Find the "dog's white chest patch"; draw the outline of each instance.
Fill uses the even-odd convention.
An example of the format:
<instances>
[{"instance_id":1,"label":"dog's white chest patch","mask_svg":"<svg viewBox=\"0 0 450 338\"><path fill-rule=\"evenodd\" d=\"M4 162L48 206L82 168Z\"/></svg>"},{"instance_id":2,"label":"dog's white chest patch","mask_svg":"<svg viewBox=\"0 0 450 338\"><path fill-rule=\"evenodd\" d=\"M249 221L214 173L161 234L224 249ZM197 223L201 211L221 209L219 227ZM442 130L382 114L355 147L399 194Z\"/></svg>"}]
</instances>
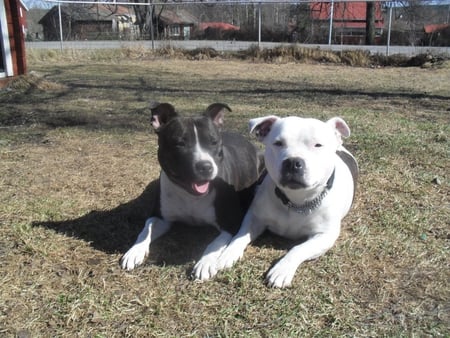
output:
<instances>
[{"instance_id":1,"label":"dog's white chest patch","mask_svg":"<svg viewBox=\"0 0 450 338\"><path fill-rule=\"evenodd\" d=\"M171 222L178 221L187 223L191 225L210 225L218 227L214 205L214 203L216 192L212 191L205 196L195 196L190 194L183 189L172 182L163 171L161 174L160 180L161 190L161 214L164 219Z\"/></svg>"},{"instance_id":2,"label":"dog's white chest patch","mask_svg":"<svg viewBox=\"0 0 450 338\"><path fill-rule=\"evenodd\" d=\"M296 239L320 232L326 231L328 226L324 220L322 212L316 212L309 214L300 214L290 209L276 196L275 189L276 186L270 177L266 177L260 188L261 190L253 201L252 208L257 211L255 216L260 224L264 224L270 231L276 234L287 238Z\"/></svg>"}]
</instances>

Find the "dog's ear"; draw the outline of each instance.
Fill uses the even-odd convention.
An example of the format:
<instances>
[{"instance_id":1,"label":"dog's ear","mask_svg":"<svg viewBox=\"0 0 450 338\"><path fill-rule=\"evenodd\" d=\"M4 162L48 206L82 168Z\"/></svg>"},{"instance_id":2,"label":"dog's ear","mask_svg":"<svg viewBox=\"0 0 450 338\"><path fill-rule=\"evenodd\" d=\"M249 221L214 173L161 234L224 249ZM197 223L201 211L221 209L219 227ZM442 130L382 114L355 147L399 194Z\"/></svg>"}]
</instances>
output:
<instances>
[{"instance_id":1,"label":"dog's ear","mask_svg":"<svg viewBox=\"0 0 450 338\"><path fill-rule=\"evenodd\" d=\"M151 123L156 132L157 131L161 128L160 127L167 123L170 120L178 115L175 110L175 109L171 104L167 103L159 103L155 102L157 103L152 103L150 104L151 116Z\"/></svg>"},{"instance_id":2,"label":"dog's ear","mask_svg":"<svg viewBox=\"0 0 450 338\"><path fill-rule=\"evenodd\" d=\"M230 107L228 105L221 103L212 103L206 110L204 114L204 116L211 118L214 124L219 127L222 127L224 119L224 114L226 109L230 112L232 111Z\"/></svg>"},{"instance_id":3,"label":"dog's ear","mask_svg":"<svg viewBox=\"0 0 450 338\"><path fill-rule=\"evenodd\" d=\"M279 117L271 115L269 116L251 119L249 122L249 127L250 133L251 133L255 134L259 141L261 141L267 136L270 131L272 127L273 123L279 119Z\"/></svg>"},{"instance_id":4,"label":"dog's ear","mask_svg":"<svg viewBox=\"0 0 450 338\"><path fill-rule=\"evenodd\" d=\"M338 117L334 117L327 121L326 123L332 127L335 132L339 143L342 144L342 138L346 138L350 136L350 129L347 124L342 118Z\"/></svg>"}]
</instances>

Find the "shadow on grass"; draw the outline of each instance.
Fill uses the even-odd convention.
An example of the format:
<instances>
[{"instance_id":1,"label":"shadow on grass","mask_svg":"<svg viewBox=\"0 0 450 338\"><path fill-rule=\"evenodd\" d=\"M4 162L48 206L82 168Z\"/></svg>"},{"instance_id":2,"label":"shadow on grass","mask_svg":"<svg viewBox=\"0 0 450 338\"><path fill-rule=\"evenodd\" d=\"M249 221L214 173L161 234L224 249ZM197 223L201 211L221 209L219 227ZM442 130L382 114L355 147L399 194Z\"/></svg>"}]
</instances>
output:
<instances>
[{"instance_id":1,"label":"shadow on grass","mask_svg":"<svg viewBox=\"0 0 450 338\"><path fill-rule=\"evenodd\" d=\"M43 91L32 87L27 89L1 93L0 124L4 126L19 126L41 124L49 128L78 126L85 128L128 130L141 130L147 127L150 113L147 108L149 100L167 96L197 98L201 101L208 101L212 95L219 95L226 99L230 97L234 99L241 98L246 101L253 100L258 105L262 97L266 100L272 98L295 99L304 98L311 102L328 103L332 100L363 98L368 100L377 99L393 99L413 101L415 106L427 108L431 101L447 102L450 96L423 92L373 90L318 87L307 82L297 83L282 81L264 81L240 80L229 78L223 79L218 87L216 81L210 82L203 79L171 80L179 77L169 72L164 72L164 81L156 82L153 78L154 74L141 75L130 78L127 83L114 81L107 76L90 80L85 78L65 80L67 89ZM92 106L85 102L80 106L81 98L87 98L92 102ZM95 101L103 102L103 106L95 107ZM130 109L131 104L135 108ZM139 107L135 107L137 102Z\"/></svg>"},{"instance_id":2,"label":"shadow on grass","mask_svg":"<svg viewBox=\"0 0 450 338\"><path fill-rule=\"evenodd\" d=\"M132 245L145 224L145 220L151 216L153 207L159 188L159 183L157 179L148 185L139 197L106 211L92 211L76 219L59 221L33 222L32 226L48 228L62 234L89 242L93 248L110 254L126 252ZM168 233L151 244L149 257L145 264L166 265L181 265L198 259L208 244L218 233L213 227L192 227L176 222Z\"/></svg>"},{"instance_id":3,"label":"shadow on grass","mask_svg":"<svg viewBox=\"0 0 450 338\"><path fill-rule=\"evenodd\" d=\"M60 221L33 222L32 226L50 229L62 234L88 242L94 248L109 254L124 253L132 246L143 227L146 219L152 216L152 210L158 194L159 183L157 179L150 183L138 197L126 203L120 205L110 210L101 211L95 210L75 219ZM149 256L144 264L162 265L181 265L195 261L199 259L207 245L218 235L218 231L212 227L199 227L191 226L175 222L169 232L151 244ZM288 250L294 245L293 241L277 236L267 231L252 244L258 247L273 248L281 250Z\"/></svg>"}]
</instances>

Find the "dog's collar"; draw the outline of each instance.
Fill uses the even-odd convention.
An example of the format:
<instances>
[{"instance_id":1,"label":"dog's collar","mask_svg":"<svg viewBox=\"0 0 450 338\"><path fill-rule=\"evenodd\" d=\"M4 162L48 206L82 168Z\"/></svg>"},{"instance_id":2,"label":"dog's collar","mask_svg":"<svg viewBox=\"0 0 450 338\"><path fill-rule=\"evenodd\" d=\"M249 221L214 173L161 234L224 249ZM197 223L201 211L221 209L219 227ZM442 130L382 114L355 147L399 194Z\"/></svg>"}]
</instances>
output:
<instances>
[{"instance_id":1,"label":"dog's collar","mask_svg":"<svg viewBox=\"0 0 450 338\"><path fill-rule=\"evenodd\" d=\"M328 192L332 187L334 182L335 174L335 169L332 174L328 180L324 189L317 197L310 201L308 201L301 205L297 205L291 202L287 196L282 191L282 190L277 187L275 189L275 195L281 200L283 204L297 213L301 214L306 215L310 214L313 210L317 209L321 204L323 199L324 199Z\"/></svg>"}]
</instances>

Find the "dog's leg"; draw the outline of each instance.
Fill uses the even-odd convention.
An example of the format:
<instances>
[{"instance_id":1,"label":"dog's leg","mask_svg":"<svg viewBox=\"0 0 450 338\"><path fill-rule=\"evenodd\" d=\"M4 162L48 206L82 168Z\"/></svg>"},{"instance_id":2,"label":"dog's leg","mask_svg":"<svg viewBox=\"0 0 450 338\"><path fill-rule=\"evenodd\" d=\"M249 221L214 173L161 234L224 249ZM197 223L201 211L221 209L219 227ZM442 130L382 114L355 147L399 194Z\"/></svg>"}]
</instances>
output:
<instances>
[{"instance_id":1,"label":"dog's leg","mask_svg":"<svg viewBox=\"0 0 450 338\"><path fill-rule=\"evenodd\" d=\"M215 276L217 272L216 264L218 258L224 249L229 243L232 238L231 234L225 231L221 231L221 232L207 247L203 253L201 258L194 267L192 274L196 280L206 280L211 278Z\"/></svg>"},{"instance_id":2,"label":"dog's leg","mask_svg":"<svg viewBox=\"0 0 450 338\"><path fill-rule=\"evenodd\" d=\"M246 247L253 241L263 232L265 228L263 224L260 224L258 220L254 217L251 208L245 216L241 227L239 231L233 238L228 246L223 251L219 258L217 262L217 271L232 267L243 255Z\"/></svg>"},{"instance_id":3,"label":"dog's leg","mask_svg":"<svg viewBox=\"0 0 450 338\"><path fill-rule=\"evenodd\" d=\"M273 287L282 288L290 286L293 278L297 269L302 262L320 257L332 247L339 235L339 231L340 225L334 225L335 230L324 233L317 234L311 237L305 242L294 247L279 261L270 269L266 276L266 280L269 287Z\"/></svg>"},{"instance_id":4,"label":"dog's leg","mask_svg":"<svg viewBox=\"0 0 450 338\"><path fill-rule=\"evenodd\" d=\"M151 217L146 220L145 226L138 236L138 237L135 243L124 255L121 260L121 267L127 270L131 270L143 263L144 259L148 255L150 243L154 240L166 233L170 228L170 223L156 217Z\"/></svg>"}]
</instances>

